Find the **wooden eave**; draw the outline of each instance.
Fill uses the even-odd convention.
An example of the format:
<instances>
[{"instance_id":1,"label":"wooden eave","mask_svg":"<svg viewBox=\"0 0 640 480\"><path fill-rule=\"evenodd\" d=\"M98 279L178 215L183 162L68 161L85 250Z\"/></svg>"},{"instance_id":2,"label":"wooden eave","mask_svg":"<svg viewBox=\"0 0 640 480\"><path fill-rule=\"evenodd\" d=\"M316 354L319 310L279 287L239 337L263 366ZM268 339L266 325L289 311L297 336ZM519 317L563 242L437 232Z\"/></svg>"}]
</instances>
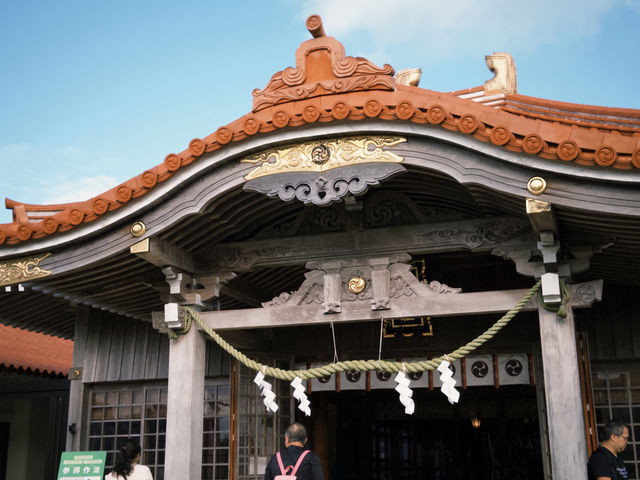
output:
<instances>
[{"instance_id":1,"label":"wooden eave","mask_svg":"<svg viewBox=\"0 0 640 480\"><path fill-rule=\"evenodd\" d=\"M0 323L71 338L78 308L89 308L107 311L129 318L133 322L141 320L150 321L150 311L162 311L168 287L161 269L129 253L128 246L138 242L124 228L55 250L41 265L55 273L26 283L23 291L17 291L15 284L10 292L0 291ZM295 224L306 215L339 213L344 207L341 203L328 207L307 207L300 203L284 203L235 187L209 203L199 213L185 216L152 235L196 258L205 270L216 247L261 239L306 235L312 238L315 231L293 230L282 227ZM568 248L585 244L607 247L593 256L589 272L581 277L580 281L602 278L615 283L638 285L640 269L637 260L640 256L640 221L636 218L560 207L555 210L563 244ZM361 202L384 191L405 195L424 212L433 212L434 221L438 221L437 212L460 219L477 219L510 216L525 220L524 196L508 195L479 184L464 185L447 176L410 166L409 172L385 182L383 186L364 195ZM221 290L221 309L256 307L283 292L295 290L303 280L306 269L302 260L296 264L257 267L249 271L236 270L237 277ZM453 257L447 253L447 261L432 256L429 261L447 265L460 261L460 268L476 268L475 255L459 252ZM139 217L143 221L153 224L153 210ZM485 253L498 264L511 262Z\"/></svg>"}]
</instances>

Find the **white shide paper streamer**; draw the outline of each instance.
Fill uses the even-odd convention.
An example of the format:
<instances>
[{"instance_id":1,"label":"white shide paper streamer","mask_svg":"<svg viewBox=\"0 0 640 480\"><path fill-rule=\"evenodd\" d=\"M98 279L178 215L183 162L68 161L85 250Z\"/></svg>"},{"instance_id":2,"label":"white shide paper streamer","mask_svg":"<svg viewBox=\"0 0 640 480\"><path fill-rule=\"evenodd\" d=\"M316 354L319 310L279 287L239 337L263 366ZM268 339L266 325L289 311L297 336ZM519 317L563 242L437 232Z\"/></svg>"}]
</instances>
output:
<instances>
[{"instance_id":1,"label":"white shide paper streamer","mask_svg":"<svg viewBox=\"0 0 640 480\"><path fill-rule=\"evenodd\" d=\"M410 380L404 373L405 372L399 371L394 380L399 384L394 388L400 395L400 402L404 405L405 409L405 413L409 415L413 414L415 409L415 405L412 397L413 391L409 388Z\"/></svg>"},{"instance_id":2,"label":"white shide paper streamer","mask_svg":"<svg viewBox=\"0 0 640 480\"><path fill-rule=\"evenodd\" d=\"M298 408L307 416L311 416L310 403L305 392L305 388L300 377L295 377L291 384L294 389L293 395L295 399L297 399L299 403Z\"/></svg>"},{"instance_id":3,"label":"white shide paper streamer","mask_svg":"<svg viewBox=\"0 0 640 480\"><path fill-rule=\"evenodd\" d=\"M453 404L458 402L460 395L459 391L455 390L455 385L456 381L453 377L453 371L449 369L450 364L447 360L443 360L441 364L438 366L437 370L441 373L440 378L441 383L442 381L441 392L446 395L450 403Z\"/></svg>"},{"instance_id":4,"label":"white shide paper streamer","mask_svg":"<svg viewBox=\"0 0 640 480\"><path fill-rule=\"evenodd\" d=\"M272 390L272 385L264 380L264 376L262 372L259 371L254 379L254 383L261 389L261 394L264 398L263 402L268 410L274 413L278 410L278 406L275 402L276 395Z\"/></svg>"}]
</instances>

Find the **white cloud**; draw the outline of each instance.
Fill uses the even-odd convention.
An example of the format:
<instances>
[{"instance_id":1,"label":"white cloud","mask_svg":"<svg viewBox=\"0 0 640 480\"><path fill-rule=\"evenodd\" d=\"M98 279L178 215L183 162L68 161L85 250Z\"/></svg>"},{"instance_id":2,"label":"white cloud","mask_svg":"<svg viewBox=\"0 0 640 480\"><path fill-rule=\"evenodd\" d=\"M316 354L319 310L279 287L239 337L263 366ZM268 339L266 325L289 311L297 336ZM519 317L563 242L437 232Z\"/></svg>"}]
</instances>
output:
<instances>
[{"instance_id":1,"label":"white cloud","mask_svg":"<svg viewBox=\"0 0 640 480\"><path fill-rule=\"evenodd\" d=\"M383 45L412 44L425 51L432 57L442 57L467 49L474 44L490 44L499 48L520 49L532 51L542 44L552 44L570 39L590 36L599 30L602 16L617 6L629 6L630 0L599 0L595 2L585 2L581 0L540 0L536 3L510 0L486 0L482 2L475 0L399 0L392 2L385 0L307 0L303 6L305 14L316 13L321 14L327 35L338 37L362 35L378 49Z\"/></svg>"},{"instance_id":2,"label":"white cloud","mask_svg":"<svg viewBox=\"0 0 640 480\"><path fill-rule=\"evenodd\" d=\"M62 148L62 152L67 155L74 157L77 157L85 155L85 152L80 148L74 145L68 145Z\"/></svg>"},{"instance_id":3,"label":"white cloud","mask_svg":"<svg viewBox=\"0 0 640 480\"><path fill-rule=\"evenodd\" d=\"M73 180L66 177L59 176L55 182L50 182L47 188L43 193L43 204L53 204L83 201L106 191L112 188L118 184L118 179L107 176L101 176L85 177Z\"/></svg>"},{"instance_id":4,"label":"white cloud","mask_svg":"<svg viewBox=\"0 0 640 480\"><path fill-rule=\"evenodd\" d=\"M119 184L124 179L114 177L114 172L123 167L124 160L99 151L87 151L77 145L55 146L44 147L28 144L9 144L0 146L0 167L5 174L0 176L0 194L20 202L36 204L51 204L83 201L108 190ZM112 169L105 173L108 168Z\"/></svg>"},{"instance_id":5,"label":"white cloud","mask_svg":"<svg viewBox=\"0 0 640 480\"><path fill-rule=\"evenodd\" d=\"M8 158L14 155L20 155L29 150L29 145L25 143L20 143L18 144L10 144L0 145L0 159L6 156Z\"/></svg>"}]
</instances>

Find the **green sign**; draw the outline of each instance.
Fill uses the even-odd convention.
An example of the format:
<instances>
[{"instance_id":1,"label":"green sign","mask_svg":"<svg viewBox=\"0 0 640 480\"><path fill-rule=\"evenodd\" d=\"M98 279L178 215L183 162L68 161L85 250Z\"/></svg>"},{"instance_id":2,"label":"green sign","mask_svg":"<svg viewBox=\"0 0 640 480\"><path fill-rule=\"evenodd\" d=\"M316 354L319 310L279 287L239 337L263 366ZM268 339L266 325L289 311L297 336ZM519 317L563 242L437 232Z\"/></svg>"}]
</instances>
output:
<instances>
[{"instance_id":1,"label":"green sign","mask_svg":"<svg viewBox=\"0 0 640 480\"><path fill-rule=\"evenodd\" d=\"M106 451L90 451L88 452L63 452L61 456L60 466L58 474L58 480L103 480L106 456Z\"/></svg>"}]
</instances>

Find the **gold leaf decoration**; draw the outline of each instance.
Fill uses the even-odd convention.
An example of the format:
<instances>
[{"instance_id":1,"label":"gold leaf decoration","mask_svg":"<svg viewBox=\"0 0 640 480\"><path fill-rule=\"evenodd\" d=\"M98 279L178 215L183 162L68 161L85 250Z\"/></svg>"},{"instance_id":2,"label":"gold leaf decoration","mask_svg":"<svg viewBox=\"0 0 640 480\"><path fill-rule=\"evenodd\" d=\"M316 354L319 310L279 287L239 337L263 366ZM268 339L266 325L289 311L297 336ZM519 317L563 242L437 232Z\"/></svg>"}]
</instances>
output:
<instances>
[{"instance_id":1,"label":"gold leaf decoration","mask_svg":"<svg viewBox=\"0 0 640 480\"><path fill-rule=\"evenodd\" d=\"M40 256L30 257L13 260L6 262L0 262L0 286L10 285L24 282L38 278L44 277L52 274L52 272L42 269L38 266L40 262L51 255L50 252Z\"/></svg>"},{"instance_id":2,"label":"gold leaf decoration","mask_svg":"<svg viewBox=\"0 0 640 480\"><path fill-rule=\"evenodd\" d=\"M381 147L390 147L406 141L406 138L394 136L369 136L367 137L354 137L316 140L282 148L268 150L241 160L246 163L253 163L259 165L244 177L246 181L269 175L291 172L322 172L350 165L369 163L403 163L403 158Z\"/></svg>"}]
</instances>

